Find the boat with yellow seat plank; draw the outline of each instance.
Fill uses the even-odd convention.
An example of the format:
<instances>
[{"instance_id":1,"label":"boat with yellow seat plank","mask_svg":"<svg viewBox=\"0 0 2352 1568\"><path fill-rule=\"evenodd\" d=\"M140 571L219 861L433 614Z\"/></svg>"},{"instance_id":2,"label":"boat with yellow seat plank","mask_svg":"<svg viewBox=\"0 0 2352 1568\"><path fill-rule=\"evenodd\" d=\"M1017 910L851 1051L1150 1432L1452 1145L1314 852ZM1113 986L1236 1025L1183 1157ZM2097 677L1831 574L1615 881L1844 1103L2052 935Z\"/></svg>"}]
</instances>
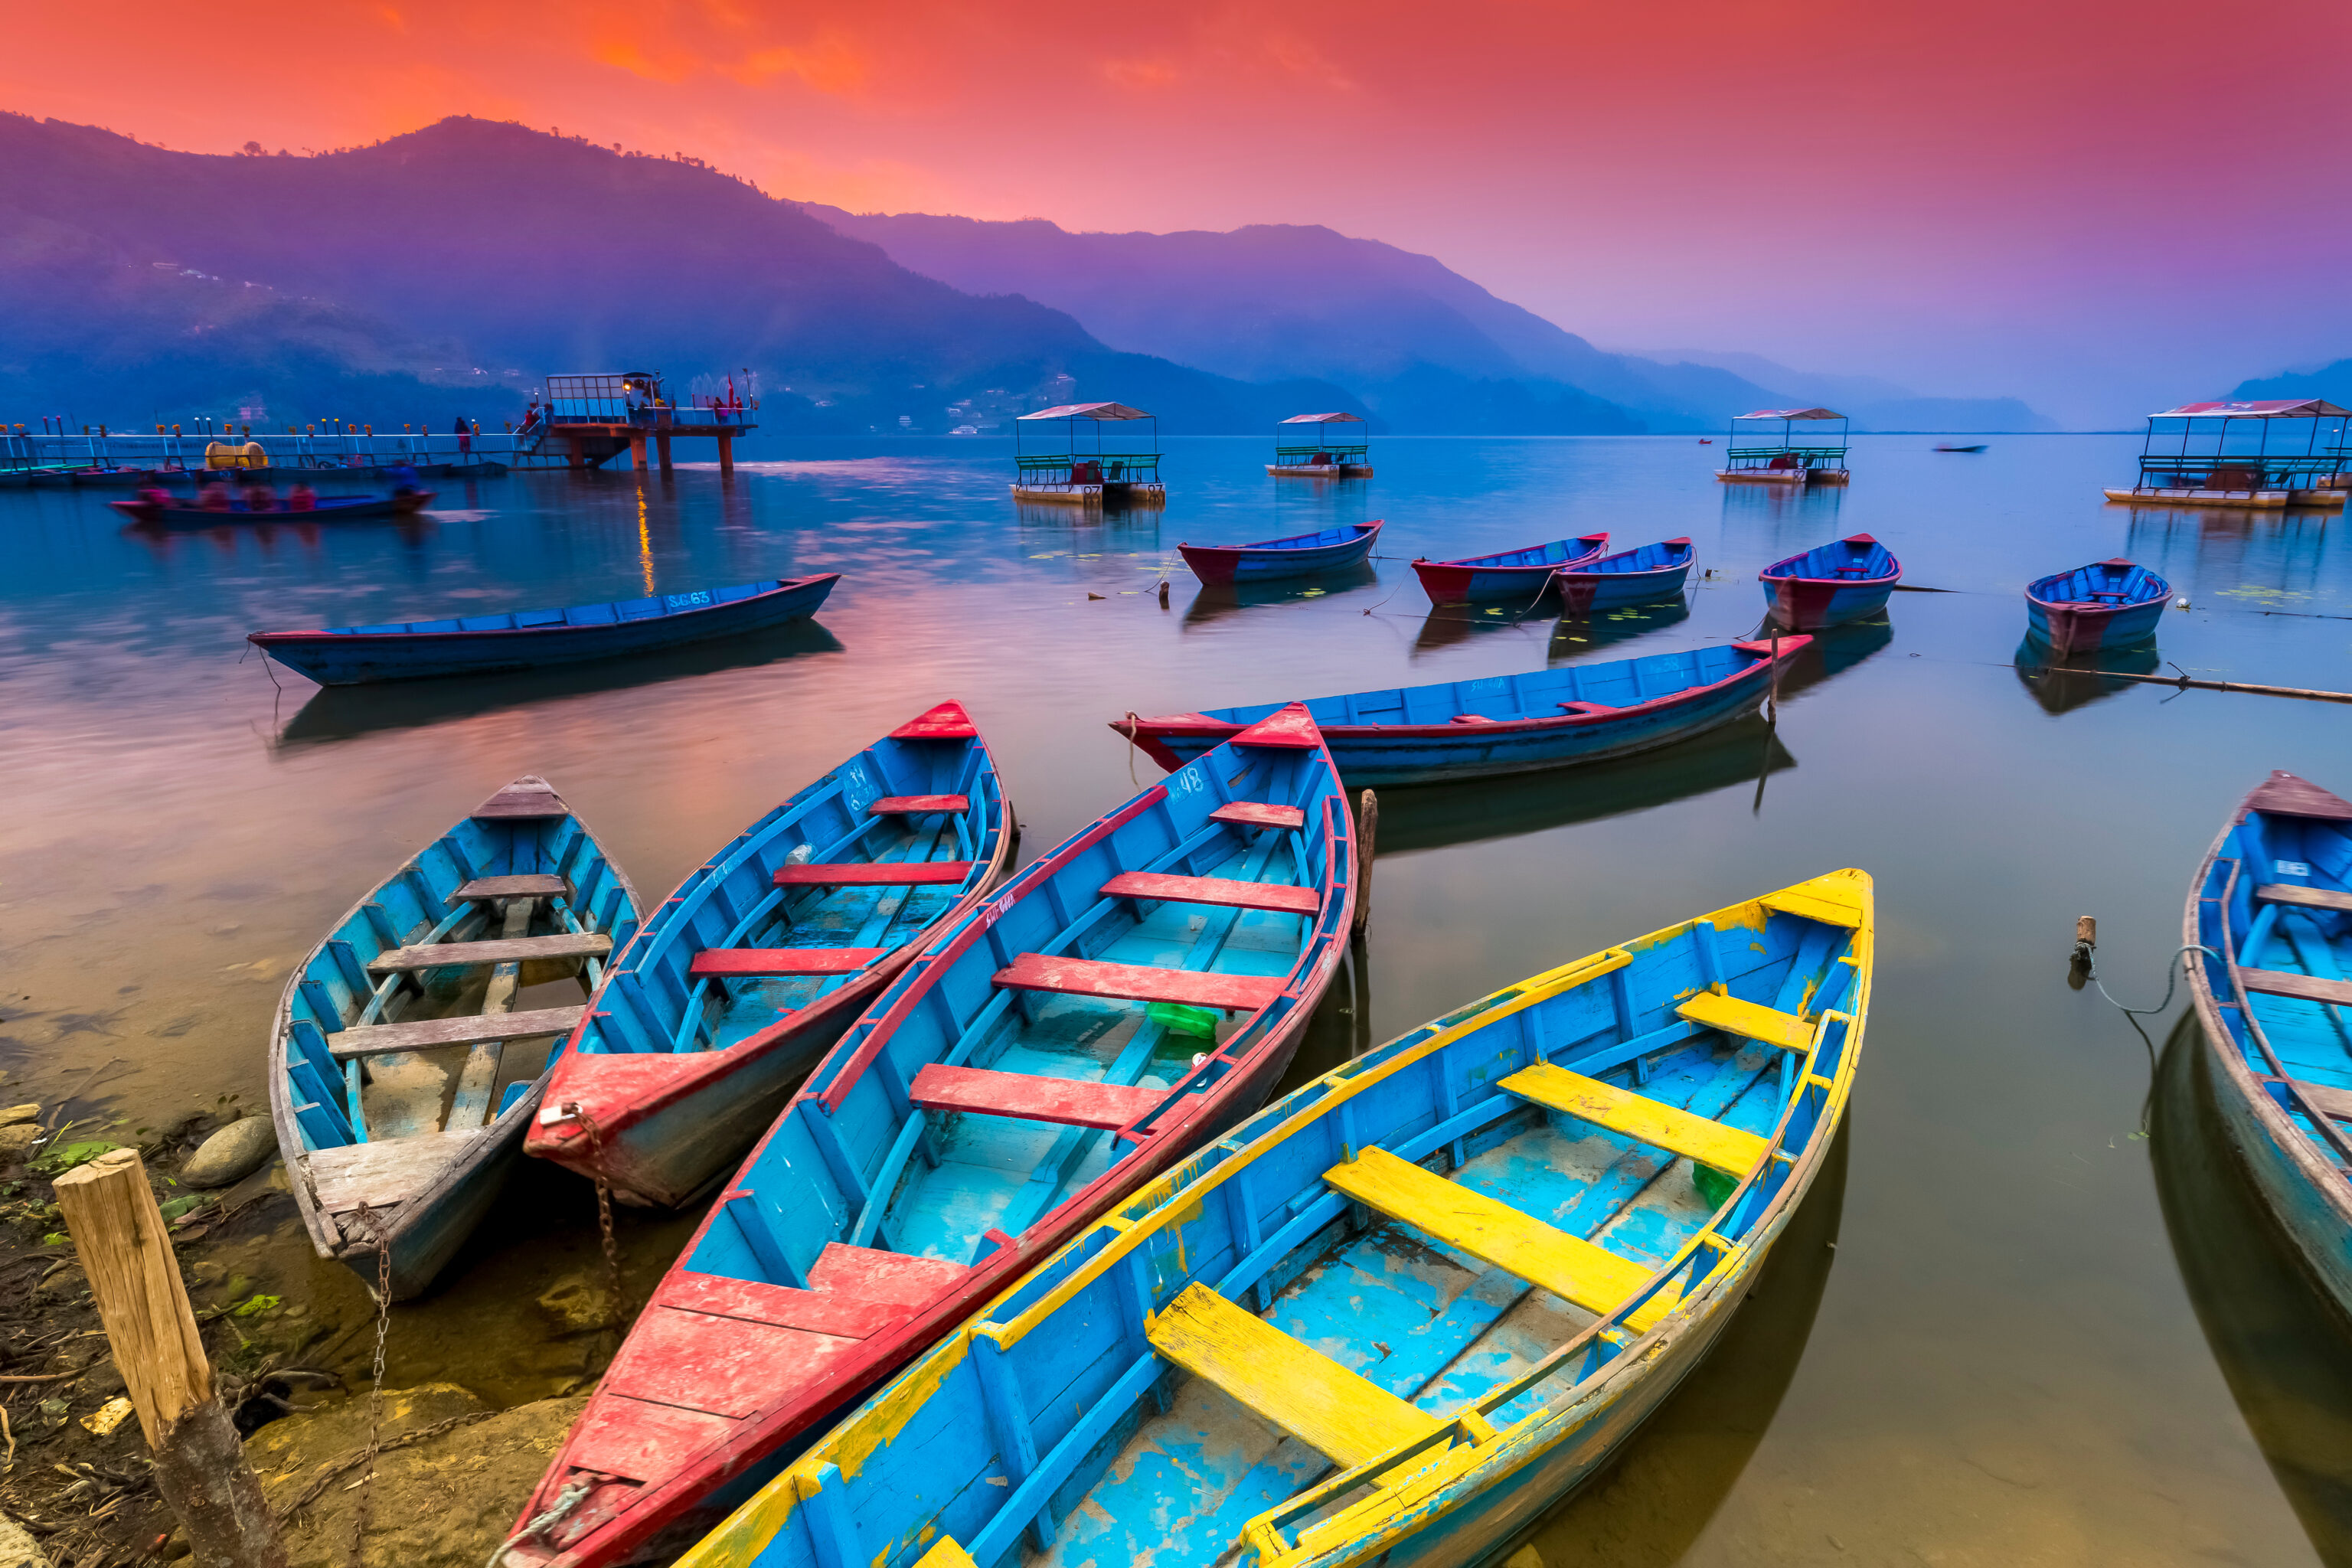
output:
<instances>
[{"instance_id":1,"label":"boat with yellow seat plank","mask_svg":"<svg viewBox=\"0 0 2352 1568\"><path fill-rule=\"evenodd\" d=\"M1591 1473L1709 1350L1828 1156L1856 1073L1870 990L1874 931L1870 878L1844 869L1695 919L1539 974L1440 1017L1296 1090L1120 1205L909 1367L680 1559L680 1568L1198 1568L1253 1558L1257 1568L1471 1564L1491 1555L1549 1503Z\"/></svg>"}]
</instances>

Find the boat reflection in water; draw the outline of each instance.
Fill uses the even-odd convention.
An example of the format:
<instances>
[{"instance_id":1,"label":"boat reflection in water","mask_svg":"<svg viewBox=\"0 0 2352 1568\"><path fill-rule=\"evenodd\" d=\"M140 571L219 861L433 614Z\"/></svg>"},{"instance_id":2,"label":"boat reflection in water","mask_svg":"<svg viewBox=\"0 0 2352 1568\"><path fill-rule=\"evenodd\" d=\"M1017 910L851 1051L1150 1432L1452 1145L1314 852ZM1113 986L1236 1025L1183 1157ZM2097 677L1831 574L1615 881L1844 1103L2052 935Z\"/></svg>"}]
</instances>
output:
<instances>
[{"instance_id":1,"label":"boat reflection in water","mask_svg":"<svg viewBox=\"0 0 2352 1568\"><path fill-rule=\"evenodd\" d=\"M2062 658L2045 643L2029 634L2021 643L2013 658L2019 679L2042 708L2054 717L2140 685L2117 674L2154 674L2159 664L2159 652L2152 641L2136 647L2077 654Z\"/></svg>"},{"instance_id":2,"label":"boat reflection in water","mask_svg":"<svg viewBox=\"0 0 2352 1568\"><path fill-rule=\"evenodd\" d=\"M1181 626L1188 631L1229 618L1248 608L1303 602L1378 584L1377 572L1366 562L1351 567L1290 579L1236 584L1202 584L1185 611ZM1180 579L1184 574L1181 563L1173 569Z\"/></svg>"},{"instance_id":3,"label":"boat reflection in water","mask_svg":"<svg viewBox=\"0 0 2352 1568\"><path fill-rule=\"evenodd\" d=\"M842 652L843 645L819 624L801 619L763 631L649 654L554 667L546 669L477 677L460 676L376 685L319 689L278 732L274 747L281 752L383 731L422 727L545 700L627 689L817 654Z\"/></svg>"},{"instance_id":4,"label":"boat reflection in water","mask_svg":"<svg viewBox=\"0 0 2352 1568\"><path fill-rule=\"evenodd\" d=\"M2322 1561L2352 1563L2352 1445L2345 1414L2352 1409L2352 1328L2319 1289L2250 1184L2219 1119L2197 1017L2186 1014L2167 1041L2152 1097L2151 1152L2161 1208L2181 1275L2213 1356L2262 1453Z\"/></svg>"},{"instance_id":5,"label":"boat reflection in water","mask_svg":"<svg viewBox=\"0 0 2352 1568\"><path fill-rule=\"evenodd\" d=\"M1679 596L1657 604L1630 606L1586 617L1561 616L1554 628L1547 654L1547 664L1558 665L1650 632L1669 627L1687 619L1691 611L1686 598Z\"/></svg>"},{"instance_id":6,"label":"boat reflection in water","mask_svg":"<svg viewBox=\"0 0 2352 1568\"><path fill-rule=\"evenodd\" d=\"M1681 1562L1735 1485L1769 1427L1801 1360L1832 1269L1842 1217L1853 1114L1850 1110L1812 1187L1777 1242L1749 1294L1709 1353L1625 1444L1614 1460L1582 1488L1553 1506L1491 1560L1499 1563L1529 1547L1544 1568L1664 1568Z\"/></svg>"},{"instance_id":7,"label":"boat reflection in water","mask_svg":"<svg viewBox=\"0 0 2352 1568\"><path fill-rule=\"evenodd\" d=\"M1808 634L1813 641L1790 659L1783 669L1777 690L1780 700L1787 700L1853 668L1887 647L1895 637L1891 620L1884 614L1872 618L1850 623ZM1770 637L1769 624L1759 637Z\"/></svg>"}]
</instances>

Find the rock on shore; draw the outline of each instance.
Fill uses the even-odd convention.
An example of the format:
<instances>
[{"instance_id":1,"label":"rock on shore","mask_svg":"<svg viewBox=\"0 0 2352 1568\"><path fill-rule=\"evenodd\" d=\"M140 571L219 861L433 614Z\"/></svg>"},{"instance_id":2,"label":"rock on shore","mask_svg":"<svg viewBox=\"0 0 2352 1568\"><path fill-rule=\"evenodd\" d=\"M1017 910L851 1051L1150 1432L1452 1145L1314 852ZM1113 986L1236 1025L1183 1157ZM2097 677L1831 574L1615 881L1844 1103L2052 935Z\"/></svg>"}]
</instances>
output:
<instances>
[{"instance_id":1,"label":"rock on shore","mask_svg":"<svg viewBox=\"0 0 2352 1568\"><path fill-rule=\"evenodd\" d=\"M178 1173L180 1184L190 1188L208 1189L227 1186L260 1168L276 1152L277 1144L274 1127L268 1118L256 1116L237 1120L212 1133L194 1152Z\"/></svg>"}]
</instances>

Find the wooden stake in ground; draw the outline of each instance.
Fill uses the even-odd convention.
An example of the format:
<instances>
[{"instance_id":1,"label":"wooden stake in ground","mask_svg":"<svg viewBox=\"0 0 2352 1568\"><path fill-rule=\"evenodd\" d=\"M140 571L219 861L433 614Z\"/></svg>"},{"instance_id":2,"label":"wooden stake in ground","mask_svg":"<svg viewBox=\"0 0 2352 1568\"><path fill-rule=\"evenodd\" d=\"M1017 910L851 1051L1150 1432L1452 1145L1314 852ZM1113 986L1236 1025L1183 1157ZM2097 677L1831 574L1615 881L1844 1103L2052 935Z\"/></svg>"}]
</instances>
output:
<instances>
[{"instance_id":1,"label":"wooden stake in ground","mask_svg":"<svg viewBox=\"0 0 2352 1568\"><path fill-rule=\"evenodd\" d=\"M154 1458L159 1489L187 1531L196 1568L284 1568L288 1561L276 1520L245 1457L232 1420L215 1394L210 1368L168 1235L137 1151L118 1150L100 1156L55 1182L57 1200L88 1278L114 1356Z\"/></svg>"},{"instance_id":2,"label":"wooden stake in ground","mask_svg":"<svg viewBox=\"0 0 2352 1568\"><path fill-rule=\"evenodd\" d=\"M1368 787L1361 794L1356 836L1356 903L1353 916L1351 936L1360 938L1365 931L1370 916L1371 879L1378 824L1378 805L1375 793Z\"/></svg>"}]
</instances>

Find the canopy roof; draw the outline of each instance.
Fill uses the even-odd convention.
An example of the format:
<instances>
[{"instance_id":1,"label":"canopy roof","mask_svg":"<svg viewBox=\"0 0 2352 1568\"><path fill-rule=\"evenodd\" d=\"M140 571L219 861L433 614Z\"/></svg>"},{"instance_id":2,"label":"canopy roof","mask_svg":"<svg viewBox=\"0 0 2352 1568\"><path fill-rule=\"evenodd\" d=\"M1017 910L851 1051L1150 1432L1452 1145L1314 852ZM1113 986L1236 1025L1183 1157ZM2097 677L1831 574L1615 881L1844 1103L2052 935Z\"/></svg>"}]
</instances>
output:
<instances>
[{"instance_id":1,"label":"canopy roof","mask_svg":"<svg viewBox=\"0 0 2352 1568\"><path fill-rule=\"evenodd\" d=\"M1734 417L1740 419L1824 420L1845 419L1845 416L1824 407L1811 407L1795 409L1772 409L1761 410Z\"/></svg>"},{"instance_id":2,"label":"canopy roof","mask_svg":"<svg viewBox=\"0 0 2352 1568\"><path fill-rule=\"evenodd\" d=\"M1022 420L1037 420L1086 418L1099 421L1118 421L1155 418L1154 415L1114 402L1057 405L1018 416Z\"/></svg>"},{"instance_id":3,"label":"canopy roof","mask_svg":"<svg viewBox=\"0 0 2352 1568\"><path fill-rule=\"evenodd\" d=\"M1338 422L1362 422L1361 417L1353 414L1345 412L1331 412L1326 413L1304 414L1288 417L1279 423L1286 424L1318 424Z\"/></svg>"},{"instance_id":4,"label":"canopy roof","mask_svg":"<svg viewBox=\"0 0 2352 1568\"><path fill-rule=\"evenodd\" d=\"M2264 418L2299 417L2313 418L2352 416L2352 412L2316 397L2295 400L2193 402L2152 415L2149 418L2210 416Z\"/></svg>"}]
</instances>

